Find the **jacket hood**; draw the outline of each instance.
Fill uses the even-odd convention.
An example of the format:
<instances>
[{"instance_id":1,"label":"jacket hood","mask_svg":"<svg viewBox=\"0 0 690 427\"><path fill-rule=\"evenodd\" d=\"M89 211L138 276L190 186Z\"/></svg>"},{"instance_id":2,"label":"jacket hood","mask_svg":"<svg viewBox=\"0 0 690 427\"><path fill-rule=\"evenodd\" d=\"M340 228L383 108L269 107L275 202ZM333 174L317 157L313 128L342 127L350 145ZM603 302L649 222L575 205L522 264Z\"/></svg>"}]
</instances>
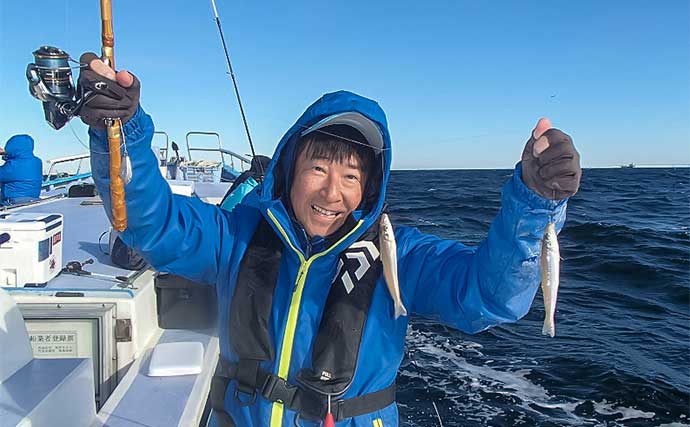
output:
<instances>
[{"instance_id":1,"label":"jacket hood","mask_svg":"<svg viewBox=\"0 0 690 427\"><path fill-rule=\"evenodd\" d=\"M391 162L391 141L385 114L379 105L374 101L347 91L340 91L326 94L311 105L281 139L274 153L265 178L262 184L259 199L260 208L271 224L271 215L279 222L287 234L293 233L288 209L281 200L281 196L288 190L294 164L295 147L301 136L302 132L330 116L350 112L359 113L374 122L381 134L383 141L383 148L376 158L375 167L380 168L380 174L371 173L381 177L376 188L369 188L369 195L364 198L371 201L366 211L357 211L353 214L359 223L354 232L349 234L347 238L340 241L339 246L347 247L372 225L382 211L385 199L385 191L389 177Z\"/></svg>"},{"instance_id":2,"label":"jacket hood","mask_svg":"<svg viewBox=\"0 0 690 427\"><path fill-rule=\"evenodd\" d=\"M4 156L6 159L33 158L34 141L30 135L15 135L9 139L4 148L5 152Z\"/></svg>"}]
</instances>

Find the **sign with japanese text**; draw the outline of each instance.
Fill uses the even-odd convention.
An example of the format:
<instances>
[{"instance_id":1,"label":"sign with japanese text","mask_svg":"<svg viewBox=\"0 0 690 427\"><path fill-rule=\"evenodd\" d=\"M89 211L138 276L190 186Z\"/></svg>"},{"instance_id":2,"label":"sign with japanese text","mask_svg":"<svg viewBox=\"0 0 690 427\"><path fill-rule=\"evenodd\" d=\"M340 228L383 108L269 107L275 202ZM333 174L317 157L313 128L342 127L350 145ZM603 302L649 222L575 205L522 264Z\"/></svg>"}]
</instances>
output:
<instances>
[{"instance_id":1,"label":"sign with japanese text","mask_svg":"<svg viewBox=\"0 0 690 427\"><path fill-rule=\"evenodd\" d=\"M35 357L78 357L77 338L77 331L31 331L29 334L31 344Z\"/></svg>"}]
</instances>

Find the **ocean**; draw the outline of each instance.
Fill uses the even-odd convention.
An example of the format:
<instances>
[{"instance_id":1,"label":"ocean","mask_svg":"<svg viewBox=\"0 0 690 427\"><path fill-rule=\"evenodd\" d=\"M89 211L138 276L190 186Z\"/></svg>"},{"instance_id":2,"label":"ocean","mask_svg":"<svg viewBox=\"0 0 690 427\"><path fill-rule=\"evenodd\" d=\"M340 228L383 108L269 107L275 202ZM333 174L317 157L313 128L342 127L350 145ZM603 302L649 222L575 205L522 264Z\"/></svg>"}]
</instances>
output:
<instances>
[{"instance_id":1,"label":"ocean","mask_svg":"<svg viewBox=\"0 0 690 427\"><path fill-rule=\"evenodd\" d=\"M397 381L401 426L636 426L681 427L690 425L690 168L664 169L585 169L580 190L569 202L565 226L559 237L561 252L561 282L556 317L556 338L541 336L544 310L540 290L529 313L517 323L499 326L473 336L413 315L409 326L406 355ZM500 190L512 170L437 170L431 171L393 171L387 200L393 222L417 227L422 231L476 246L485 236L500 206Z\"/></svg>"}]
</instances>

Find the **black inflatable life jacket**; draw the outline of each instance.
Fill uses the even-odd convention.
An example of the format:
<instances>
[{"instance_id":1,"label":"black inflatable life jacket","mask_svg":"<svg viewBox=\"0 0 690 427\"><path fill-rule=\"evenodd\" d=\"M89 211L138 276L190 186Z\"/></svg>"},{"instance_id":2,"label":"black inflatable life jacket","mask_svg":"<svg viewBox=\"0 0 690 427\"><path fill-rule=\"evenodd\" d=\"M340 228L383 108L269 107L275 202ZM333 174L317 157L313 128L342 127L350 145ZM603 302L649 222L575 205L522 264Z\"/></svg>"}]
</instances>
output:
<instances>
[{"instance_id":1,"label":"black inflatable life jacket","mask_svg":"<svg viewBox=\"0 0 690 427\"><path fill-rule=\"evenodd\" d=\"M312 350L311 368L302 369L296 376L298 384L292 384L260 367L261 362L275 360L275 348L269 332L273 300L284 244L265 219L261 219L243 257L230 306L229 329L232 350L239 358L238 363L221 359L212 384L211 395L212 406L223 426L234 426L224 407L225 392L229 381L237 381L235 396L243 405L253 404L257 393L270 401L280 402L303 418L313 420L323 419L326 409L326 398L336 399L345 393L353 380L362 336L374 290L382 269L378 246L378 221L357 241L339 254L338 269L330 289ZM395 384L383 390L355 398L332 402L332 412L336 421L378 410L395 402ZM250 397L242 400L239 393L244 393Z\"/></svg>"}]
</instances>

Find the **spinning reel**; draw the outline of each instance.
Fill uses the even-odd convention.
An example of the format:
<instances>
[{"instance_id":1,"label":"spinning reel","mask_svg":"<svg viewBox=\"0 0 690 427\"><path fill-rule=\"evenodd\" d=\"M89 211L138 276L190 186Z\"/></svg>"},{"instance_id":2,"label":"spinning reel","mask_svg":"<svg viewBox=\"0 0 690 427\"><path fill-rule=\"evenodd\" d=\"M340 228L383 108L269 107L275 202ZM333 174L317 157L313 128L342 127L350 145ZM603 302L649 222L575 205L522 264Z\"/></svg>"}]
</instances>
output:
<instances>
[{"instance_id":1,"label":"spinning reel","mask_svg":"<svg viewBox=\"0 0 690 427\"><path fill-rule=\"evenodd\" d=\"M72 77L72 69L68 61L76 62L66 52L58 48L50 46L43 46L33 52L35 62L27 65L26 76L29 82L29 90L31 95L42 102L45 118L49 125L57 130L61 128L72 118L78 114L80 108L89 98L92 92L75 88ZM79 64L79 68L85 65Z\"/></svg>"}]
</instances>

